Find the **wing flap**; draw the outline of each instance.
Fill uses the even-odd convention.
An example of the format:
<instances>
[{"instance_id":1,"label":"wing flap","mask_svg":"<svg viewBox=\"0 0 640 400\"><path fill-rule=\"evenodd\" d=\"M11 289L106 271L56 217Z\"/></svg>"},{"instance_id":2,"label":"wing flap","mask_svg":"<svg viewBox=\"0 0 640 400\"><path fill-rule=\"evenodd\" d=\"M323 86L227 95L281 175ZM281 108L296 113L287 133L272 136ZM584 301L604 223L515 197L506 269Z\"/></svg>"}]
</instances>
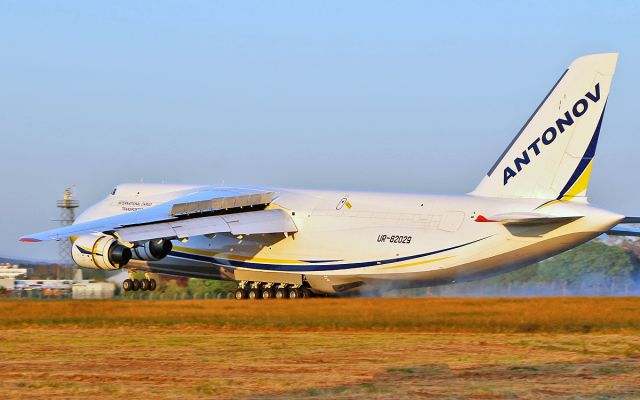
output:
<instances>
[{"instance_id":1,"label":"wing flap","mask_svg":"<svg viewBox=\"0 0 640 400\"><path fill-rule=\"evenodd\" d=\"M150 235L153 238L170 238L177 237L175 232L170 223L157 223L146 225L136 226L118 229L116 232L121 240L127 242L135 242L145 240L149 240Z\"/></svg>"},{"instance_id":2,"label":"wing flap","mask_svg":"<svg viewBox=\"0 0 640 400\"><path fill-rule=\"evenodd\" d=\"M181 238L186 238L194 236L217 233L227 232L231 231L229 227L221 217L217 216L210 217L203 217L176 221L170 224L176 233L176 237Z\"/></svg>"},{"instance_id":3,"label":"wing flap","mask_svg":"<svg viewBox=\"0 0 640 400\"><path fill-rule=\"evenodd\" d=\"M115 230L119 238L127 242L134 242L162 238L186 238L203 235L229 232L235 235L278 233L290 233L297 232L297 227L289 215L285 211L277 209L231 214L220 216L212 216L202 217L122 228Z\"/></svg>"},{"instance_id":4,"label":"wing flap","mask_svg":"<svg viewBox=\"0 0 640 400\"><path fill-rule=\"evenodd\" d=\"M270 210L237 214L233 214L222 216L225 220L231 229L231 233L235 235L246 234L273 233L290 233L297 232L297 227L288 213L283 210Z\"/></svg>"}]
</instances>

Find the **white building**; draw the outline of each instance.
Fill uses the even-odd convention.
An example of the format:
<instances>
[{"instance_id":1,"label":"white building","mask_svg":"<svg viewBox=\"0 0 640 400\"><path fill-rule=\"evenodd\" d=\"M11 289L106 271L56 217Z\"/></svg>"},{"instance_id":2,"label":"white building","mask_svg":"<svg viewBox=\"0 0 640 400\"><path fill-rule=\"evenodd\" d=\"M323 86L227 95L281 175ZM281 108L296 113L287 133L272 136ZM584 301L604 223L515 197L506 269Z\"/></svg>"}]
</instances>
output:
<instances>
[{"instance_id":1,"label":"white building","mask_svg":"<svg viewBox=\"0 0 640 400\"><path fill-rule=\"evenodd\" d=\"M84 281L80 283L74 283L72 287L72 299L109 299L114 297L116 286L113 282L92 282Z\"/></svg>"},{"instance_id":2,"label":"white building","mask_svg":"<svg viewBox=\"0 0 640 400\"><path fill-rule=\"evenodd\" d=\"M1 263L0 266L0 279L5 279L12 278L14 279L20 276L26 276L27 272L27 268L21 268L17 265L5 263Z\"/></svg>"}]
</instances>

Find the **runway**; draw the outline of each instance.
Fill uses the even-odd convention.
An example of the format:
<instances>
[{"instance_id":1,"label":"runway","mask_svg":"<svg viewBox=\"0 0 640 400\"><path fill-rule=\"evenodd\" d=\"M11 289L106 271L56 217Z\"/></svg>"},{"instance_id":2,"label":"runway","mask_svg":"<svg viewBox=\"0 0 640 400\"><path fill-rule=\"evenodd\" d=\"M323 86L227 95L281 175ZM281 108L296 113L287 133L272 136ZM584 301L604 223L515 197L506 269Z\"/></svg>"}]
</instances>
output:
<instances>
[{"instance_id":1,"label":"runway","mask_svg":"<svg viewBox=\"0 0 640 400\"><path fill-rule=\"evenodd\" d=\"M70 398L262 398L277 399L300 398L371 398L378 399L423 398L632 398L640 396L640 322L638 298L550 298L542 299L342 299L256 302L228 300L196 301L0 301L0 374L0 389L9 398L59 397ZM291 319L283 318L288 306Z\"/></svg>"}]
</instances>

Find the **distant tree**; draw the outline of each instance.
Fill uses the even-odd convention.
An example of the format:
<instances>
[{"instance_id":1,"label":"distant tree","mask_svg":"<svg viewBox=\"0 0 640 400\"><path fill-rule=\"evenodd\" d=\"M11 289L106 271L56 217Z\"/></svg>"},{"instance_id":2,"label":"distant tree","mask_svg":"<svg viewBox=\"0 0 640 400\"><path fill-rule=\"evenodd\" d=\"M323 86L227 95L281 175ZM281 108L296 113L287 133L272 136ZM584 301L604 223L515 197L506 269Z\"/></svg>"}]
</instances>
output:
<instances>
[{"instance_id":1,"label":"distant tree","mask_svg":"<svg viewBox=\"0 0 640 400\"><path fill-rule=\"evenodd\" d=\"M609 287L613 285L622 285L632 281L632 274L634 267L628 254L620 246L610 246L600 241L593 241L539 264L538 272L539 280L545 282L560 282L570 287L578 285L603 285Z\"/></svg>"},{"instance_id":2,"label":"distant tree","mask_svg":"<svg viewBox=\"0 0 640 400\"><path fill-rule=\"evenodd\" d=\"M631 260L633 266L632 277L636 284L640 286L640 240L634 240L626 240L622 242L621 247L629 256Z\"/></svg>"},{"instance_id":3,"label":"distant tree","mask_svg":"<svg viewBox=\"0 0 640 400\"><path fill-rule=\"evenodd\" d=\"M610 245L601 240L594 240L551 258L511 272L480 280L460 283L433 288L433 293L437 295L496 295L581 293L586 294L627 293L640 287L640 241L617 242L617 244ZM399 295L417 295L405 290ZM421 289L422 295L427 295L426 289Z\"/></svg>"},{"instance_id":4,"label":"distant tree","mask_svg":"<svg viewBox=\"0 0 640 400\"><path fill-rule=\"evenodd\" d=\"M225 281L204 279L190 278L187 287L190 294L200 297L206 295L211 298L216 296L220 293L226 293L235 290L237 284L232 281Z\"/></svg>"},{"instance_id":5,"label":"distant tree","mask_svg":"<svg viewBox=\"0 0 640 400\"><path fill-rule=\"evenodd\" d=\"M187 294L187 288L179 284L177 280L171 279L164 279L161 281L160 290L162 292L171 295L180 295Z\"/></svg>"}]
</instances>

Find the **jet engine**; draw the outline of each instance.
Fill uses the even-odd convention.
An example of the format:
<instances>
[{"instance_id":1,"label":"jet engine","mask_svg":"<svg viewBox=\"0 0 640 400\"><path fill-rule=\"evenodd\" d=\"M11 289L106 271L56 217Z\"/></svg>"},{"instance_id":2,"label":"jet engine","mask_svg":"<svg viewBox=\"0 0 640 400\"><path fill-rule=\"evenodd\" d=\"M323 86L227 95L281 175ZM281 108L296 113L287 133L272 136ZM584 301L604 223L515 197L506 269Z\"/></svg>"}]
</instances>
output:
<instances>
[{"instance_id":1,"label":"jet engine","mask_svg":"<svg viewBox=\"0 0 640 400\"><path fill-rule=\"evenodd\" d=\"M148 241L141 245L134 248L133 251L133 256L137 259L148 261L157 261L164 258L171 252L172 248L172 244L170 240L164 239L154 239Z\"/></svg>"},{"instance_id":2,"label":"jet engine","mask_svg":"<svg viewBox=\"0 0 640 400\"><path fill-rule=\"evenodd\" d=\"M72 244L72 257L74 261L79 267L92 269L111 270L119 269L128 263L132 256L131 250L119 243L113 237L107 236L84 235L78 237Z\"/></svg>"}]
</instances>

